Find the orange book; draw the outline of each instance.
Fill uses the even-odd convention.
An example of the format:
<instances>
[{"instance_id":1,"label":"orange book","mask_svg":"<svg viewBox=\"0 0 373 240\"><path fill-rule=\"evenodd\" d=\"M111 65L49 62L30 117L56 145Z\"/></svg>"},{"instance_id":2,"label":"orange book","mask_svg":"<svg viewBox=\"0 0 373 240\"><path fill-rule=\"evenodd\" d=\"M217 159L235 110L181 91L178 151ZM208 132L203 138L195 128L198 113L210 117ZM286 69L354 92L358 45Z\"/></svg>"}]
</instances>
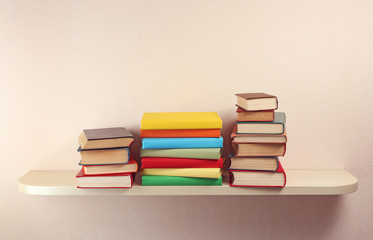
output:
<instances>
[{"instance_id":1,"label":"orange book","mask_svg":"<svg viewBox=\"0 0 373 240\"><path fill-rule=\"evenodd\" d=\"M144 138L169 138L176 137L180 138L197 137L214 137L219 138L220 136L220 129L171 129L167 130L141 130L141 137Z\"/></svg>"}]
</instances>

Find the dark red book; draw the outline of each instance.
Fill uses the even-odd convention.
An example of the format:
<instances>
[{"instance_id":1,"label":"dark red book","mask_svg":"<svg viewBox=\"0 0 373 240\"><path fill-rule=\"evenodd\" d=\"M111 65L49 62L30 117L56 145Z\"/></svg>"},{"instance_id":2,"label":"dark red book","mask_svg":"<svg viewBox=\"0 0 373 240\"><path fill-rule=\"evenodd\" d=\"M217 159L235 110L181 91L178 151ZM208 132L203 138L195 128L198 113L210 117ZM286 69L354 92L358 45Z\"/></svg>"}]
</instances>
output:
<instances>
[{"instance_id":1,"label":"dark red book","mask_svg":"<svg viewBox=\"0 0 373 240\"><path fill-rule=\"evenodd\" d=\"M143 157L141 161L142 163L142 168L222 168L223 166L223 159L221 158L217 160L198 159L182 158L161 158L147 157Z\"/></svg>"},{"instance_id":2,"label":"dark red book","mask_svg":"<svg viewBox=\"0 0 373 240\"><path fill-rule=\"evenodd\" d=\"M108 175L109 174L103 175L85 175L83 174L83 170L81 169L76 176L77 188L131 188L133 184L133 180L134 178L133 174L127 173L112 174Z\"/></svg>"},{"instance_id":3,"label":"dark red book","mask_svg":"<svg viewBox=\"0 0 373 240\"><path fill-rule=\"evenodd\" d=\"M230 170L230 185L236 187L279 187L283 188L286 184L286 174L280 162L277 171L273 172L266 171L250 170Z\"/></svg>"}]
</instances>

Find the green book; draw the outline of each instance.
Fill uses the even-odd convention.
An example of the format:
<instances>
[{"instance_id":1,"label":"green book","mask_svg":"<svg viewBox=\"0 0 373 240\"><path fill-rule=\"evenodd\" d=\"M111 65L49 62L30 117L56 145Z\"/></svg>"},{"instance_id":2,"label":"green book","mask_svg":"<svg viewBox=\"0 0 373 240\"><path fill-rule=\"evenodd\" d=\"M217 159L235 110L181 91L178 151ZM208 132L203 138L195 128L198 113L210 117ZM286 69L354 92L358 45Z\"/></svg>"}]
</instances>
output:
<instances>
[{"instance_id":1,"label":"green book","mask_svg":"<svg viewBox=\"0 0 373 240\"><path fill-rule=\"evenodd\" d=\"M213 159L218 160L221 156L221 148L191 148L187 149L141 149L140 156L143 157L159 157L180 158L184 158L205 159Z\"/></svg>"},{"instance_id":2,"label":"green book","mask_svg":"<svg viewBox=\"0 0 373 240\"><path fill-rule=\"evenodd\" d=\"M142 185L145 186L221 186L222 184L222 177L218 178L219 179L205 178L195 178L189 177L167 176L161 176L143 175L142 178Z\"/></svg>"}]
</instances>

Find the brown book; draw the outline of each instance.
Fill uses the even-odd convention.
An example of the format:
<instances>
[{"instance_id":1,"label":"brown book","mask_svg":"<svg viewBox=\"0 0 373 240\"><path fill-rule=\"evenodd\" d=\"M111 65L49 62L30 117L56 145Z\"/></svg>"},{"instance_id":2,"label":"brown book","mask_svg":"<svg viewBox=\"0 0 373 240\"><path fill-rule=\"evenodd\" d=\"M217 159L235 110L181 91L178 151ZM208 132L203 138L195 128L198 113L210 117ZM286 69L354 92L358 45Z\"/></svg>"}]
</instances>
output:
<instances>
[{"instance_id":1,"label":"brown book","mask_svg":"<svg viewBox=\"0 0 373 240\"><path fill-rule=\"evenodd\" d=\"M284 155L286 151L286 143L232 143L232 146L236 157L249 157L280 156L284 156Z\"/></svg>"},{"instance_id":2,"label":"brown book","mask_svg":"<svg viewBox=\"0 0 373 240\"><path fill-rule=\"evenodd\" d=\"M121 164L128 163L130 156L129 148L123 148L105 149L83 150L79 147L78 151L81 155L81 160L79 164L82 165L96 165L117 164Z\"/></svg>"},{"instance_id":3,"label":"brown book","mask_svg":"<svg viewBox=\"0 0 373 240\"><path fill-rule=\"evenodd\" d=\"M126 128L122 127L117 127L115 128L111 128L89 129L85 129L81 134L78 139L80 144L81 149L102 149L109 148L128 147L134 141L134 137Z\"/></svg>"},{"instance_id":4,"label":"brown book","mask_svg":"<svg viewBox=\"0 0 373 240\"><path fill-rule=\"evenodd\" d=\"M239 107L238 106L236 111L237 115L237 121L240 122L251 121L270 122L274 120L274 110L253 111L247 111Z\"/></svg>"},{"instance_id":5,"label":"brown book","mask_svg":"<svg viewBox=\"0 0 373 240\"><path fill-rule=\"evenodd\" d=\"M237 98L237 105L247 111L253 111L270 110L274 110L278 108L278 100L276 96L271 95L263 93L237 93L239 94L235 94Z\"/></svg>"}]
</instances>

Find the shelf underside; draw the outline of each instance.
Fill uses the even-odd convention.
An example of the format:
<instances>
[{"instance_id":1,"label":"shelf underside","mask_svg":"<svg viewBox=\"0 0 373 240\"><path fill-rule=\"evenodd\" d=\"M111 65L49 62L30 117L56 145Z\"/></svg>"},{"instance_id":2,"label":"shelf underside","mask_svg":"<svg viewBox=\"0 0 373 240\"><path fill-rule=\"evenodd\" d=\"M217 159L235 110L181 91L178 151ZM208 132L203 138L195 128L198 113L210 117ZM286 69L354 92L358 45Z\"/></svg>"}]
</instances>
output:
<instances>
[{"instance_id":1,"label":"shelf underside","mask_svg":"<svg viewBox=\"0 0 373 240\"><path fill-rule=\"evenodd\" d=\"M237 187L230 187L228 183L228 177L224 178L222 186L141 186L139 176L137 176L134 186L130 189L80 189L76 188L75 176L78 171L32 171L28 172L19 179L18 184L19 191L27 194L40 195L129 195L138 196L161 195L256 195L338 195L351 193L357 190L358 184L358 179L345 170L341 169L339 170L287 170L287 183L285 188L259 188Z\"/></svg>"}]
</instances>

